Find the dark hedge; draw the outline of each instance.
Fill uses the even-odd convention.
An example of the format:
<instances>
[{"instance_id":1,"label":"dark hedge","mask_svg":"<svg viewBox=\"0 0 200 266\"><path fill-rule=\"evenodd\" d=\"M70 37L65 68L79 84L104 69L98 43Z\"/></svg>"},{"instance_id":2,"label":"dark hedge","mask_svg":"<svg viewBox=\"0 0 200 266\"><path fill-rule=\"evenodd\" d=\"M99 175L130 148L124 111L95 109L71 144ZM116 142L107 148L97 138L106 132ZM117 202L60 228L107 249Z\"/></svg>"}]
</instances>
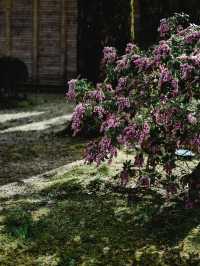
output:
<instances>
[{"instance_id":1,"label":"dark hedge","mask_svg":"<svg viewBox=\"0 0 200 266\"><path fill-rule=\"evenodd\" d=\"M79 42L79 72L82 76L87 78L91 80L96 80L99 75L99 64L103 46L115 46L120 52L124 48L126 44L131 38L131 9L130 0L79 0L79 32L78 36Z\"/></svg>"}]
</instances>

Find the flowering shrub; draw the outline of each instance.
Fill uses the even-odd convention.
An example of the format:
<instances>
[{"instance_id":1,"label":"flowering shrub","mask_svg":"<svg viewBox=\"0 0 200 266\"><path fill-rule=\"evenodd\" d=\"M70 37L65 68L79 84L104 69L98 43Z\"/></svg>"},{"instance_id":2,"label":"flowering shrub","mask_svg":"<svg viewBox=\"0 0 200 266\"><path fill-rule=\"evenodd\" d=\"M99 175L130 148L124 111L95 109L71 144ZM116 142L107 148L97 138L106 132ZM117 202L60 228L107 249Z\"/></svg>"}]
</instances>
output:
<instances>
[{"instance_id":1,"label":"flowering shrub","mask_svg":"<svg viewBox=\"0 0 200 266\"><path fill-rule=\"evenodd\" d=\"M105 81L94 88L86 86L83 81L70 81L68 95L70 100L75 99L78 104L74 112L72 126L75 135L79 132L86 122L89 115L99 126L100 137L88 145L85 158L88 163L96 162L97 165L106 160L111 161L113 157L117 156L117 150L124 146L135 151L133 161L136 176L138 176L137 184L146 188L158 184L165 188L168 194L177 192L179 184L175 172L177 158L176 149L189 149L197 154L200 152L200 57L200 26L189 23L188 15L176 14L171 18L161 20L161 24L158 30L162 40L147 52L141 51L135 44L129 43L126 48L124 55L119 56L115 48L106 46L103 51L103 62L107 75ZM121 176L127 184L130 170L124 169ZM161 179L159 173L162 167L164 173ZM200 180L195 180L196 187L200 185ZM81 82L85 85L80 86ZM190 179L189 183L194 182Z\"/></svg>"}]
</instances>

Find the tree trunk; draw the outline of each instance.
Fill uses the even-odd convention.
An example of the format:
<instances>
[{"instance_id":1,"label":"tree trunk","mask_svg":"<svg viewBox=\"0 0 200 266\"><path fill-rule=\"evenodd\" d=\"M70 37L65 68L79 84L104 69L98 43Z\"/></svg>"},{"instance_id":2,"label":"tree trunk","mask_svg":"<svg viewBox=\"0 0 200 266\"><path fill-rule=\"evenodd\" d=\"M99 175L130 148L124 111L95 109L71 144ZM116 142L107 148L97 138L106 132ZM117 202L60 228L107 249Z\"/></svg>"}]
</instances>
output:
<instances>
[{"instance_id":1,"label":"tree trunk","mask_svg":"<svg viewBox=\"0 0 200 266\"><path fill-rule=\"evenodd\" d=\"M191 200L195 206L196 206L200 207L200 162L190 175L187 176L187 182L189 186L189 200Z\"/></svg>"}]
</instances>

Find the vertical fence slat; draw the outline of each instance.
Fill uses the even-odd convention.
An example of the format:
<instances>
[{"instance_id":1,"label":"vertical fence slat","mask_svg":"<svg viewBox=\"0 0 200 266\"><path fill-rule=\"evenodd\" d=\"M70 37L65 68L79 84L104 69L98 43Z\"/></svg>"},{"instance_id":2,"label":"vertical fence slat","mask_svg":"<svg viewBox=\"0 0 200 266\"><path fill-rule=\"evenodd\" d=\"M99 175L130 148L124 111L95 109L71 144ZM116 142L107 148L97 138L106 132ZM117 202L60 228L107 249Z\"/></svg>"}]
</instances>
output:
<instances>
[{"instance_id":1,"label":"vertical fence slat","mask_svg":"<svg viewBox=\"0 0 200 266\"><path fill-rule=\"evenodd\" d=\"M35 80L36 82L38 75L38 0L33 0L33 62L33 80Z\"/></svg>"}]
</instances>

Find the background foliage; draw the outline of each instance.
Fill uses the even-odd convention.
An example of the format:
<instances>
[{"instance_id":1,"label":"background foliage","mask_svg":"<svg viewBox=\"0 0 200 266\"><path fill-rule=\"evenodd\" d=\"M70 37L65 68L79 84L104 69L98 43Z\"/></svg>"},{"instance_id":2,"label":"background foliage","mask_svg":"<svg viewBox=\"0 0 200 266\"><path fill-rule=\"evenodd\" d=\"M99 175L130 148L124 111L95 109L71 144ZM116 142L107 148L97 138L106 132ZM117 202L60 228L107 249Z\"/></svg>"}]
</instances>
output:
<instances>
[{"instance_id":1,"label":"background foliage","mask_svg":"<svg viewBox=\"0 0 200 266\"><path fill-rule=\"evenodd\" d=\"M101 58L102 52L102 47L107 46L114 45L121 52L125 46L125 45L131 38L131 25L130 21L131 9L130 0L83 0L79 2L79 22L80 24L78 37L79 39L79 56L80 60L79 65L79 72L82 76L91 80L97 80L99 73L99 63Z\"/></svg>"}]
</instances>

